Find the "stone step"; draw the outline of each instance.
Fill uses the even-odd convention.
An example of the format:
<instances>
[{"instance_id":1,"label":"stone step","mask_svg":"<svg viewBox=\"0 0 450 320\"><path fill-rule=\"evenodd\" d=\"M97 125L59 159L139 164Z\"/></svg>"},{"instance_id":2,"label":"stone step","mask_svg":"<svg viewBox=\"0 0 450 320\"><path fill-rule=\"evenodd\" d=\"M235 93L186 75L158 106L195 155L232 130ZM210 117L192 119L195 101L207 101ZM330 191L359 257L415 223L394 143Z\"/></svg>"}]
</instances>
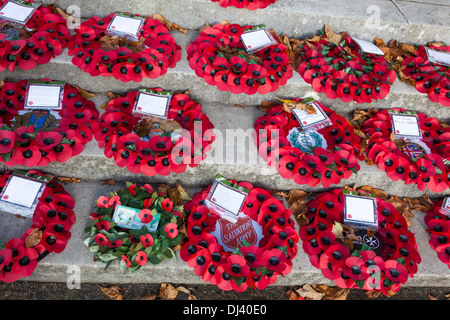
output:
<instances>
[{"instance_id":1,"label":"stone step","mask_svg":"<svg viewBox=\"0 0 450 320\"><path fill-rule=\"evenodd\" d=\"M135 0L121 1L109 0L105 1L87 0L43 0L44 4L53 2L70 13L74 12L85 19L94 16L104 17L113 12L124 11L150 16L154 13L160 13L168 20L188 29L195 30L201 28L205 22L216 23L226 20L241 24L265 24L269 28L275 28L277 32L300 37L314 34L326 23L339 32L347 31L368 39L380 37L386 40L396 39L403 42L420 43L439 40L449 43L450 37L448 19L450 8L448 1L444 0L427 0L419 1L397 0L379 0L368 2L364 0L340 0L338 4L332 0L325 0L318 3L314 0L280 0L264 9L252 11L245 9L237 9L233 7L223 8L217 3L206 0L159 0L145 1Z\"/></svg>"},{"instance_id":2,"label":"stone step","mask_svg":"<svg viewBox=\"0 0 450 320\"><path fill-rule=\"evenodd\" d=\"M306 190L321 190L321 186L313 187L297 184L292 180L285 179L279 175L276 169L269 167L264 160L260 158L252 136L256 119L265 113L253 106L242 108L219 103L202 103L202 110L215 126L216 141L211 145L212 149L207 154L207 158L198 166L194 168L188 168L185 172L178 174L172 173L168 176L161 176L149 177L142 174L132 173L125 168L118 167L113 159L108 159L104 154L104 150L99 148L95 139L88 143L81 154L63 163L52 163L44 167L36 167L37 169L47 171L58 176L79 178L85 180L104 180L112 178L117 181L152 181L160 183L174 183L178 182L189 187L202 186L219 173L230 179L241 180L249 179L260 184L264 188L285 190L289 189L302 188ZM419 191L416 185L406 185L400 181L393 181L387 177L386 173L375 166L369 166L364 161L360 161L361 170L346 180L342 180L337 186L368 184L396 195L420 196L424 194L435 195L432 191ZM93 98L100 104L106 98L104 94ZM450 193L450 189L446 189L442 194Z\"/></svg>"},{"instance_id":3,"label":"stone step","mask_svg":"<svg viewBox=\"0 0 450 320\"><path fill-rule=\"evenodd\" d=\"M78 219L71 231L72 235L65 250L59 254L50 254L41 261L31 276L22 280L42 282L66 282L71 275L79 275L81 283L102 283L106 284L135 283L158 283L167 282L171 283L204 284L200 277L196 276L194 272L180 257L177 250L177 259L163 262L158 265L153 265L149 263L134 274L128 274L121 271L118 267L118 263L114 263L105 271L103 263L93 261L93 256L82 242L85 227L89 225L89 216L95 205L97 198L102 195L106 195L111 191L121 189L123 185L112 186L101 184L97 181L85 181L75 184L66 184L65 188L75 199L75 206L74 211ZM422 261L414 278L410 279L404 286L418 287L422 286L433 287L450 287L450 273L448 267L438 260L437 255L428 245L429 236L423 221L424 212L415 212L415 217L413 217L411 230L415 235ZM275 285L296 286L309 283L333 285L333 283L322 276L321 272L311 265L308 255L304 252L300 241L298 245L298 253L293 262L292 272L284 277L279 277ZM29 226L27 220L4 213L0 215L0 225L7 226L0 236L0 240L5 241L22 235ZM201 189L197 187L187 189L188 193L192 196ZM205 178L204 183L212 183L212 179ZM154 181L149 180L155 187ZM295 228L298 232L298 224Z\"/></svg>"},{"instance_id":4,"label":"stone step","mask_svg":"<svg viewBox=\"0 0 450 320\"><path fill-rule=\"evenodd\" d=\"M214 86L208 85L203 79L198 77L190 67L186 58L186 48L190 40L194 40L198 36L198 32L192 31L186 37L182 32L172 31L173 36L182 48L182 57L175 68L169 69L166 74L156 79L145 79L140 82L129 82L125 83L113 77L93 77L73 65L71 61L72 57L67 55L67 49L62 54L45 65L39 65L31 70L22 70L18 68L13 72L6 70L2 73L2 77L6 77L13 82L23 79L36 79L49 78L55 80L61 80L73 85L77 85L91 92L100 93L111 91L117 93L122 93L142 87L159 87L173 91L190 89L192 98L204 102L221 102L232 106L236 104L247 106L257 105L264 101L280 98L288 99L295 97L313 97L325 105L332 107L343 115L350 115L354 108L364 109L373 108L384 108L399 107L422 112L430 116L442 119L450 119L450 109L431 101L426 94L421 94L414 88L405 83L398 80L393 83L390 94L384 99L370 103L359 104L355 102L346 103L337 98L333 100L326 97L324 93L317 93L312 88L298 73L294 72L293 77L289 79L286 85L281 87L277 91L263 95L258 93L253 95L237 94L221 91Z\"/></svg>"}]
</instances>

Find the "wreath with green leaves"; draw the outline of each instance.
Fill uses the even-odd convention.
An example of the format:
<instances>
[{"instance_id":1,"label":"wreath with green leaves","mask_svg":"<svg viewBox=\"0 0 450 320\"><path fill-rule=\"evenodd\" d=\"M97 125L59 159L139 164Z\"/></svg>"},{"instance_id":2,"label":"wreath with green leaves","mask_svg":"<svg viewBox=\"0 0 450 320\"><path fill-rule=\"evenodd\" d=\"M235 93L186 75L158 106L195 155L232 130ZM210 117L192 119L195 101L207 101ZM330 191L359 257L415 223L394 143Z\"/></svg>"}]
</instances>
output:
<instances>
[{"instance_id":1,"label":"wreath with green leaves","mask_svg":"<svg viewBox=\"0 0 450 320\"><path fill-rule=\"evenodd\" d=\"M84 243L95 256L95 260L106 264L105 270L115 261L119 261L119 268L130 273L135 272L148 263L157 264L164 260L169 260L176 257L174 249L180 245L183 234L179 232L184 220L184 211L178 193L178 189L158 188L154 191L152 186L148 184L138 187L136 183L126 182L126 188L110 192L109 196L100 196L96 203L96 212L92 213L89 218L92 222L85 228L86 233ZM138 221L131 229L129 225L124 225L122 220L117 219L116 206L122 206L130 210L136 209L137 216L133 216L134 221ZM172 194L175 189L176 199ZM151 224L157 220L157 224Z\"/></svg>"}]
</instances>

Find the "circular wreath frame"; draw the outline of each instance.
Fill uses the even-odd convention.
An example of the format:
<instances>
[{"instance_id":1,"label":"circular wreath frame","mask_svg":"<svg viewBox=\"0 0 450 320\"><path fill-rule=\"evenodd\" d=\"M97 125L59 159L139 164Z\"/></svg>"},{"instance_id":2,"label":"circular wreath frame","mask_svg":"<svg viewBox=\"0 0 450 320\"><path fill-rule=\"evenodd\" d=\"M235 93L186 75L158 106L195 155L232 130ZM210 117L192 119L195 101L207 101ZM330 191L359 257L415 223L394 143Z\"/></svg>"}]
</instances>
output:
<instances>
[{"instance_id":1,"label":"circular wreath frame","mask_svg":"<svg viewBox=\"0 0 450 320\"><path fill-rule=\"evenodd\" d=\"M252 10L263 9L276 2L278 0L210 0L213 2L218 2L220 6L225 7L231 7L229 6L235 7L241 9L241 8L245 8L249 10Z\"/></svg>"},{"instance_id":2,"label":"circular wreath frame","mask_svg":"<svg viewBox=\"0 0 450 320\"><path fill-rule=\"evenodd\" d=\"M167 177L171 172L182 173L189 167L196 167L206 157L205 153L211 149L210 145L214 140L213 126L206 114L202 113L200 104L192 100L187 93L174 93L168 110L167 119L177 122L182 128L182 137L174 141L167 136L152 136L148 142L142 140L133 130L140 119L132 115L132 111L139 91L129 91L124 97L120 97L110 100L106 107L106 112L101 115L99 128L95 134L99 147L105 149L104 153L107 158L114 158L116 164L120 167L125 167L132 173L142 173L148 176L162 175ZM151 88L156 91L162 91L162 88ZM163 143L163 147L158 146L159 141Z\"/></svg>"},{"instance_id":3,"label":"circular wreath frame","mask_svg":"<svg viewBox=\"0 0 450 320\"><path fill-rule=\"evenodd\" d=\"M134 81L139 82L146 78L155 79L167 73L168 68L173 68L181 58L181 47L177 44L166 26L158 20L147 17L139 35L139 41L123 41L108 47L106 30L115 13L101 19L95 16L86 21L82 22L79 28L75 29L75 35L70 39L68 55L73 56L72 63L92 76L111 76L124 82ZM102 48L101 40L105 39L105 49ZM141 17L136 14L131 16ZM147 48L142 48L143 44Z\"/></svg>"},{"instance_id":4,"label":"circular wreath frame","mask_svg":"<svg viewBox=\"0 0 450 320\"><path fill-rule=\"evenodd\" d=\"M411 79L415 88L421 93L427 94L431 101L435 102L447 107L450 107L450 67L430 62L427 55L426 50L427 47L434 50L450 53L450 46L436 46L431 44L427 46L418 46L414 54L408 52L409 57L403 55L403 61L400 69L406 77Z\"/></svg>"},{"instance_id":5,"label":"circular wreath frame","mask_svg":"<svg viewBox=\"0 0 450 320\"><path fill-rule=\"evenodd\" d=\"M437 201L436 200L431 208L424 217L424 221L428 229L427 230L430 235L429 245L437 254L439 260L445 264L450 268L450 218L444 214L444 209L442 209L443 199Z\"/></svg>"},{"instance_id":6,"label":"circular wreath frame","mask_svg":"<svg viewBox=\"0 0 450 320\"><path fill-rule=\"evenodd\" d=\"M370 103L374 100L382 100L389 94L391 85L395 81L397 76L395 71L389 64L382 55L377 55L363 52L355 41L346 33L336 34L326 26L325 32L321 31L320 35L302 42L296 53L296 59L297 71L308 84L318 93L323 93L330 99L340 99L344 102ZM339 34L341 41L335 41Z\"/></svg>"},{"instance_id":7,"label":"circular wreath frame","mask_svg":"<svg viewBox=\"0 0 450 320\"><path fill-rule=\"evenodd\" d=\"M343 223L343 193L341 188L321 193L316 195L314 200L308 202L309 211L304 214L309 221L304 225L300 226L300 237L303 241L302 246L304 250L308 255L313 266L321 270L323 275L328 279L333 280L340 288L358 288L369 291L378 291L388 296L390 291L397 292L405 282L417 272L417 266L421 261L414 234L407 230L407 222L400 212L390 203L376 197L378 213L378 233L380 241L384 244L380 254L375 253L367 245L358 250L351 252L343 242L343 235L342 230L338 231L337 224ZM355 190L364 195L364 191Z\"/></svg>"},{"instance_id":8,"label":"circular wreath frame","mask_svg":"<svg viewBox=\"0 0 450 320\"><path fill-rule=\"evenodd\" d=\"M32 224L21 237L11 239L3 246L0 245L0 280L6 283L14 282L23 277L29 277L33 272L40 261L50 253L60 253L65 250L67 243L71 236L70 230L76 221L76 217L73 211L75 201L73 197L66 191L62 185L58 183L53 178L48 183L41 197L40 197L32 219ZM8 179L13 172L8 170L0 175L0 188L4 188ZM29 170L27 175L45 176L45 174L35 170Z\"/></svg>"},{"instance_id":9,"label":"circular wreath frame","mask_svg":"<svg viewBox=\"0 0 450 320\"><path fill-rule=\"evenodd\" d=\"M48 131L42 130L35 131L34 127L17 121L19 116L22 121L27 121L26 117L17 115L19 111L24 109L25 98L27 93L28 80L21 80L16 82L6 81L0 89L0 115L2 123L0 130L0 161L9 166L45 166L52 162L64 162L81 153L85 144L92 140L94 131L97 130L99 113L96 108L95 103L85 98L79 88L68 84L64 84L64 93L61 103L62 109L57 112L61 118L57 128ZM51 127L52 123L48 122L45 126ZM40 81L52 81L47 78Z\"/></svg>"},{"instance_id":10,"label":"circular wreath frame","mask_svg":"<svg viewBox=\"0 0 450 320\"><path fill-rule=\"evenodd\" d=\"M187 262L189 266L193 268L196 275L201 276L203 280L217 286L225 291L233 290L237 292L243 292L248 288L263 289L268 285L276 282L278 276L285 276L292 270L292 259L296 256L298 249L297 245L299 238L294 223L291 218L291 211L285 208L281 201L272 196L270 192L264 189L255 187L248 182L229 181L235 184L248 188L250 191L243 205L243 213L259 224L262 228L263 237L257 246L244 243L232 252L225 251L211 232L215 230L215 224L221 217L208 209L203 203L206 198L211 187L209 186L194 196L192 200L185 204L187 236L184 240L180 253L182 260Z\"/></svg>"},{"instance_id":11,"label":"circular wreath frame","mask_svg":"<svg viewBox=\"0 0 450 320\"><path fill-rule=\"evenodd\" d=\"M203 78L209 85L215 86L222 91L229 91L234 94L244 93L250 95L257 93L264 94L275 91L281 86L285 85L292 76L293 72L287 52L287 47L280 43L268 47L253 54L247 54L240 38L244 31L253 28L253 26L242 26L238 24L214 24L203 29L198 37L188 45L187 50L189 65L199 77ZM277 41L277 35L271 31Z\"/></svg>"},{"instance_id":12,"label":"circular wreath frame","mask_svg":"<svg viewBox=\"0 0 450 320\"><path fill-rule=\"evenodd\" d=\"M94 255L96 260L106 264L107 269L112 262L119 260L119 268L130 273L134 273L149 262L153 265L165 260L169 260L175 257L174 248L180 245L183 235L181 229L184 219L183 206L173 202L168 192L158 188L154 190L152 186L148 184L138 187L136 183L127 182L125 188L110 193L110 196L100 196L96 203L96 212L92 213L89 218L93 222L84 230L86 231L84 243ZM143 223L151 223L155 214L161 214L157 230L150 232L145 225L138 229L127 229L119 226L113 220L113 215L117 205L122 205L134 208L140 209L139 217Z\"/></svg>"},{"instance_id":13,"label":"circular wreath frame","mask_svg":"<svg viewBox=\"0 0 450 320\"><path fill-rule=\"evenodd\" d=\"M270 166L276 168L282 177L286 179L291 179L298 184L306 184L312 187L320 184L324 187L328 187L332 184L338 184L341 180L350 178L353 173L357 173L360 168L358 160L363 160L361 138L356 135L353 126L343 117L332 110L315 101L328 116L332 123L331 126L317 130L327 140L327 149L319 147L314 149L314 153L308 154L304 153L299 149L291 145L290 141L286 138L290 130L300 126L294 114L286 112L286 104L278 104L268 109L265 115L257 119L254 125L255 129L255 140L259 154ZM296 98L292 101L301 102L307 100Z\"/></svg>"},{"instance_id":14,"label":"circular wreath frame","mask_svg":"<svg viewBox=\"0 0 450 320\"><path fill-rule=\"evenodd\" d=\"M392 120L387 110L372 110L369 119L361 126L361 130L368 138L367 143L367 147L364 151L367 155L369 160L378 165L378 167L386 172L389 178L395 181L401 180L406 184L417 184L418 189L422 191L427 188L434 192L441 192L448 188L449 184L448 177L450 170L447 164L450 157L450 150L446 146L450 130L443 127L439 121L420 112L417 113L422 134L422 140L429 148L431 152L423 157L417 158L417 161L413 161L400 150L401 145L396 144L397 140L391 141L392 125ZM399 108L394 108L390 110L401 111L407 110Z\"/></svg>"},{"instance_id":15,"label":"circular wreath frame","mask_svg":"<svg viewBox=\"0 0 450 320\"><path fill-rule=\"evenodd\" d=\"M34 13L25 25L23 31L21 31L21 38L17 40L5 40L6 34L0 34L0 71L8 70L14 71L16 66L24 70L31 70L39 64L46 64L53 58L61 54L63 49L67 47L70 35L65 18L52 7L41 4ZM0 6L1 6L8 0L2 0ZM25 2L34 3L34 1L28 0Z\"/></svg>"}]
</instances>

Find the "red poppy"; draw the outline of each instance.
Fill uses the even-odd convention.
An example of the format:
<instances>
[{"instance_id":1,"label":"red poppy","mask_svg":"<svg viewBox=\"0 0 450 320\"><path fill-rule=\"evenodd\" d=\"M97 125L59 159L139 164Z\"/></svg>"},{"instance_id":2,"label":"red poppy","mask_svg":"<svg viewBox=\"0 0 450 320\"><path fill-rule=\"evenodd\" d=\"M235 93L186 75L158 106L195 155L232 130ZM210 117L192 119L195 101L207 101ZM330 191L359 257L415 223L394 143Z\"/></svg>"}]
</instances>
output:
<instances>
[{"instance_id":1,"label":"red poppy","mask_svg":"<svg viewBox=\"0 0 450 320\"><path fill-rule=\"evenodd\" d=\"M140 237L140 244L141 242L145 249L146 248L153 245L153 237L149 234L145 234Z\"/></svg>"},{"instance_id":2,"label":"red poppy","mask_svg":"<svg viewBox=\"0 0 450 320\"><path fill-rule=\"evenodd\" d=\"M105 220L103 221L98 221L96 224L97 228L100 230L104 230L108 231L110 228L110 222Z\"/></svg>"},{"instance_id":3,"label":"red poppy","mask_svg":"<svg viewBox=\"0 0 450 320\"><path fill-rule=\"evenodd\" d=\"M121 257L123 262L124 262L127 268L129 268L133 265L132 264L129 259L128 259L126 255L122 255L122 257Z\"/></svg>"},{"instance_id":4,"label":"red poppy","mask_svg":"<svg viewBox=\"0 0 450 320\"><path fill-rule=\"evenodd\" d=\"M110 198L107 196L100 196L97 200L97 206L100 208L109 208L110 205L109 204Z\"/></svg>"},{"instance_id":5,"label":"red poppy","mask_svg":"<svg viewBox=\"0 0 450 320\"><path fill-rule=\"evenodd\" d=\"M138 251L136 254L135 260L138 265L143 266L147 263L147 254L143 251Z\"/></svg>"},{"instance_id":6,"label":"red poppy","mask_svg":"<svg viewBox=\"0 0 450 320\"><path fill-rule=\"evenodd\" d=\"M161 203L162 209L168 212L171 212L173 209L173 202L169 199L171 198L168 198L164 199Z\"/></svg>"},{"instance_id":7,"label":"red poppy","mask_svg":"<svg viewBox=\"0 0 450 320\"><path fill-rule=\"evenodd\" d=\"M178 234L178 225L177 227L176 223L169 223L165 226L164 230L167 234L169 238L175 238Z\"/></svg>"},{"instance_id":8,"label":"red poppy","mask_svg":"<svg viewBox=\"0 0 450 320\"><path fill-rule=\"evenodd\" d=\"M153 217L151 213L151 210L147 209L143 209L139 211L138 216L141 222L145 224L150 223L153 219Z\"/></svg>"}]
</instances>

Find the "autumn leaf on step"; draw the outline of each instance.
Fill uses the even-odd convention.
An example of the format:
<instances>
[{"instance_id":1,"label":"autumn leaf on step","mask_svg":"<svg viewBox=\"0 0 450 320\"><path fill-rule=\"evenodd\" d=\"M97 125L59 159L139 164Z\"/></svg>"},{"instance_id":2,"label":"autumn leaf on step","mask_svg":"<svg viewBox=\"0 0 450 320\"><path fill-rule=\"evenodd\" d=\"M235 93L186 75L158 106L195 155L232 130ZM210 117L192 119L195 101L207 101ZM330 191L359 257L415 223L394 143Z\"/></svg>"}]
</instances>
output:
<instances>
[{"instance_id":1,"label":"autumn leaf on step","mask_svg":"<svg viewBox=\"0 0 450 320\"><path fill-rule=\"evenodd\" d=\"M332 30L326 23L324 29L326 36L326 40L330 42L335 44L337 47L341 43L343 38L343 34L338 34L332 31Z\"/></svg>"},{"instance_id":2,"label":"autumn leaf on step","mask_svg":"<svg viewBox=\"0 0 450 320\"><path fill-rule=\"evenodd\" d=\"M260 105L257 106L258 109L264 112L266 112L271 108L275 106L278 106L280 103L276 101L272 101L268 100L267 101L263 101Z\"/></svg>"},{"instance_id":3,"label":"autumn leaf on step","mask_svg":"<svg viewBox=\"0 0 450 320\"><path fill-rule=\"evenodd\" d=\"M76 178L72 177L73 178L65 177L56 177L56 182L64 184L71 183L75 184L81 182L81 179Z\"/></svg>"},{"instance_id":4,"label":"autumn leaf on step","mask_svg":"<svg viewBox=\"0 0 450 320\"><path fill-rule=\"evenodd\" d=\"M96 96L96 95L87 91L83 89L78 86L74 86L80 93L85 99L90 99Z\"/></svg>"},{"instance_id":5,"label":"autumn leaf on step","mask_svg":"<svg viewBox=\"0 0 450 320\"><path fill-rule=\"evenodd\" d=\"M178 290L169 283L162 283L160 289L159 294L159 298L163 300L173 300L177 297L178 293Z\"/></svg>"},{"instance_id":6,"label":"autumn leaf on step","mask_svg":"<svg viewBox=\"0 0 450 320\"><path fill-rule=\"evenodd\" d=\"M282 110L288 113L292 113L291 108L295 108L296 109L305 111L309 114L314 114L317 112L316 111L312 105L307 104L297 101L281 99L277 99L279 100L284 103L283 104Z\"/></svg>"},{"instance_id":7,"label":"autumn leaf on step","mask_svg":"<svg viewBox=\"0 0 450 320\"><path fill-rule=\"evenodd\" d=\"M108 180L101 181L100 184L105 184L113 186L117 184L116 183L114 179L106 179Z\"/></svg>"},{"instance_id":8,"label":"autumn leaf on step","mask_svg":"<svg viewBox=\"0 0 450 320\"><path fill-rule=\"evenodd\" d=\"M165 19L161 14L156 13L154 14L153 14L152 18L159 21L170 30L177 30L187 35L187 30L182 28L176 24L174 23L172 23Z\"/></svg>"},{"instance_id":9,"label":"autumn leaf on step","mask_svg":"<svg viewBox=\"0 0 450 320\"><path fill-rule=\"evenodd\" d=\"M167 195L170 188L167 184L160 184L156 187L156 191L158 195L163 196Z\"/></svg>"},{"instance_id":10,"label":"autumn leaf on step","mask_svg":"<svg viewBox=\"0 0 450 320\"><path fill-rule=\"evenodd\" d=\"M154 116L149 116L142 119L138 122L134 128L135 133L140 137L144 137L148 135L153 127L158 124L161 129L165 131L174 131L182 128L182 126L176 121L168 119L164 119Z\"/></svg>"},{"instance_id":11,"label":"autumn leaf on step","mask_svg":"<svg viewBox=\"0 0 450 320\"><path fill-rule=\"evenodd\" d=\"M307 197L312 193L310 192L306 192L302 190L296 189L294 189L289 191L289 195L288 204L291 205L296 202L302 200Z\"/></svg>"},{"instance_id":12,"label":"autumn leaf on step","mask_svg":"<svg viewBox=\"0 0 450 320\"><path fill-rule=\"evenodd\" d=\"M322 300L322 299L325 295L325 293L322 293L315 290L311 285L307 284L306 283L303 287L298 289L297 291L298 295L308 300Z\"/></svg>"},{"instance_id":13,"label":"autumn leaf on step","mask_svg":"<svg viewBox=\"0 0 450 320\"><path fill-rule=\"evenodd\" d=\"M43 233L41 229L40 231L40 228L36 228L31 231L31 233L26 237L25 242L25 246L26 248L30 248L34 247L39 244L42 238Z\"/></svg>"},{"instance_id":14,"label":"autumn leaf on step","mask_svg":"<svg viewBox=\"0 0 450 320\"><path fill-rule=\"evenodd\" d=\"M181 185L177 183L177 189L180 195L180 198L185 201L189 201L193 199L190 196L186 191Z\"/></svg>"},{"instance_id":15,"label":"autumn leaf on step","mask_svg":"<svg viewBox=\"0 0 450 320\"><path fill-rule=\"evenodd\" d=\"M383 200L386 200L388 197L387 193L384 191L380 189L378 189L368 185L364 185L357 189L364 191L368 193L375 194L375 195Z\"/></svg>"},{"instance_id":16,"label":"autumn leaf on step","mask_svg":"<svg viewBox=\"0 0 450 320\"><path fill-rule=\"evenodd\" d=\"M102 292L108 296L110 298L116 300L123 300L123 296L121 293L121 288L117 286L105 287L99 286Z\"/></svg>"}]
</instances>

